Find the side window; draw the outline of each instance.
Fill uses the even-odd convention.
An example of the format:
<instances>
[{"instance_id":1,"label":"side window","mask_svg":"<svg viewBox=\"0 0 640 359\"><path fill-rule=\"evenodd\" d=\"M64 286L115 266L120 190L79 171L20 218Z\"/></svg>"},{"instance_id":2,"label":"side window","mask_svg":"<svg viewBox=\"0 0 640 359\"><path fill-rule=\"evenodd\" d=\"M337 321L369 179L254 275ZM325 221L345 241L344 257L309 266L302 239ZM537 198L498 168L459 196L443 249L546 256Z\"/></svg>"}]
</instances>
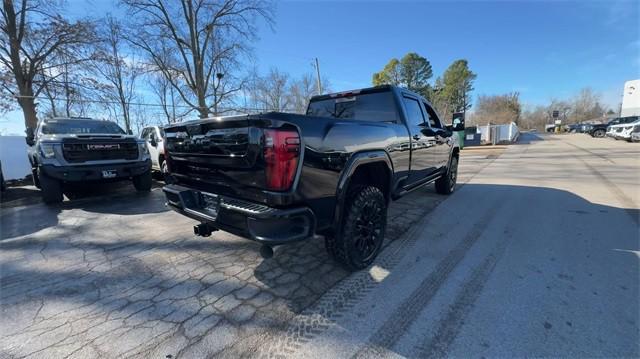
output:
<instances>
[{"instance_id":1,"label":"side window","mask_svg":"<svg viewBox=\"0 0 640 359\"><path fill-rule=\"evenodd\" d=\"M427 113L429 119L429 123L432 128L437 128L442 129L444 128L441 122L436 113L433 109L432 107L425 103L423 103Z\"/></svg>"},{"instance_id":2,"label":"side window","mask_svg":"<svg viewBox=\"0 0 640 359\"><path fill-rule=\"evenodd\" d=\"M408 124L414 126L420 126L424 125L424 116L422 110L418 101L411 98L403 97L404 106L406 111Z\"/></svg>"}]
</instances>

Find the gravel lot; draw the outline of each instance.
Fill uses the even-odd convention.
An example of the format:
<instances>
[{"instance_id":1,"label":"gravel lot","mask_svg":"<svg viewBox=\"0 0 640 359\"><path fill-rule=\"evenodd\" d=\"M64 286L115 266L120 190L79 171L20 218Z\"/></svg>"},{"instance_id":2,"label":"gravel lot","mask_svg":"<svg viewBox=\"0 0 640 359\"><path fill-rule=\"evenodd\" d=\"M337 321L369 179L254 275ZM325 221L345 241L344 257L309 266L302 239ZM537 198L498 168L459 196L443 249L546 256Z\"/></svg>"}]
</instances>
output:
<instances>
[{"instance_id":1,"label":"gravel lot","mask_svg":"<svg viewBox=\"0 0 640 359\"><path fill-rule=\"evenodd\" d=\"M220 231L205 239L190 234L194 222L167 209L159 186L147 195L136 194L131 185L118 187L115 194L82 195L57 207L17 202L2 205L0 257L0 357L78 358L129 357L178 358L261 356L369 357L374 356L489 356L536 355L639 356L638 347L638 178L640 145L593 139L583 136L524 136L518 145L503 149L464 150L459 181L465 183L451 198L437 195L431 186L418 190L391 205L385 251L371 270L349 275L327 258L321 238L277 248L275 258L262 260L257 244ZM519 335L522 340L501 342L505 335ZM596 226L600 221L618 226L611 230ZM598 327L610 332L597 334Z\"/></svg>"}]
</instances>

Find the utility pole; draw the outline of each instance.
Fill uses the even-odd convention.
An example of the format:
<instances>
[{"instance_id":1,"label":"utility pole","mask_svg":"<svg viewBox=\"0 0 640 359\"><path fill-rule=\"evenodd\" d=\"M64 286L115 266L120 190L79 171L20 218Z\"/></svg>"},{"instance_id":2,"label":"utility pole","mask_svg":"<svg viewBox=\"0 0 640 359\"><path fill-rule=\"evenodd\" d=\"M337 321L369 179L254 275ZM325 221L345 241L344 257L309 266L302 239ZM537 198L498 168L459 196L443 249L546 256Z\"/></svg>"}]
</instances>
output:
<instances>
[{"instance_id":1,"label":"utility pole","mask_svg":"<svg viewBox=\"0 0 640 359\"><path fill-rule=\"evenodd\" d=\"M317 74L317 82L318 94L321 95L322 93L322 88L320 74L319 63L318 58L315 58L315 66Z\"/></svg>"}]
</instances>

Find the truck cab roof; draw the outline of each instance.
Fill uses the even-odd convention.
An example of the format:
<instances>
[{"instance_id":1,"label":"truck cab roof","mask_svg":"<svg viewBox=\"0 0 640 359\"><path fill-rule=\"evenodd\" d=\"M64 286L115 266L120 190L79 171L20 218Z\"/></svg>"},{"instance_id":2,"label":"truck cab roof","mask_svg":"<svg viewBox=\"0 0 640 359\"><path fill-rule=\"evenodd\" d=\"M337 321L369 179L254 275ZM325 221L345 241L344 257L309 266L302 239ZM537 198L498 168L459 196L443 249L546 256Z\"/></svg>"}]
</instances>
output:
<instances>
[{"instance_id":1,"label":"truck cab roof","mask_svg":"<svg viewBox=\"0 0 640 359\"><path fill-rule=\"evenodd\" d=\"M382 92L401 92L409 94L422 99L428 102L423 96L415 92L403 87L392 85L380 85L378 86L344 91L320 95L318 95L311 97L310 102L319 101L329 99L345 97L349 97L358 95Z\"/></svg>"}]
</instances>

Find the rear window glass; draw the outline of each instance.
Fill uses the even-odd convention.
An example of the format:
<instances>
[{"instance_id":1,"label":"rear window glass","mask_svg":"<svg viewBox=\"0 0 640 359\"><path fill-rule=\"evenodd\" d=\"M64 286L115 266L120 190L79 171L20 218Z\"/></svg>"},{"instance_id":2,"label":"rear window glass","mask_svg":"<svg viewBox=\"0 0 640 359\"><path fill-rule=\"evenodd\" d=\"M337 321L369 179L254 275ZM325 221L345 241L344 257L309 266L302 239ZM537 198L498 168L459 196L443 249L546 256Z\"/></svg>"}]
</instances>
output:
<instances>
[{"instance_id":1,"label":"rear window glass","mask_svg":"<svg viewBox=\"0 0 640 359\"><path fill-rule=\"evenodd\" d=\"M125 132L115 123L108 121L69 120L58 121L54 120L52 121L48 121L42 125L42 134L125 134Z\"/></svg>"},{"instance_id":2,"label":"rear window glass","mask_svg":"<svg viewBox=\"0 0 640 359\"><path fill-rule=\"evenodd\" d=\"M397 122L398 116L396 106L392 92L381 92L377 93L364 94L347 97L334 98L310 102L306 115L364 121L387 122Z\"/></svg>"}]
</instances>

